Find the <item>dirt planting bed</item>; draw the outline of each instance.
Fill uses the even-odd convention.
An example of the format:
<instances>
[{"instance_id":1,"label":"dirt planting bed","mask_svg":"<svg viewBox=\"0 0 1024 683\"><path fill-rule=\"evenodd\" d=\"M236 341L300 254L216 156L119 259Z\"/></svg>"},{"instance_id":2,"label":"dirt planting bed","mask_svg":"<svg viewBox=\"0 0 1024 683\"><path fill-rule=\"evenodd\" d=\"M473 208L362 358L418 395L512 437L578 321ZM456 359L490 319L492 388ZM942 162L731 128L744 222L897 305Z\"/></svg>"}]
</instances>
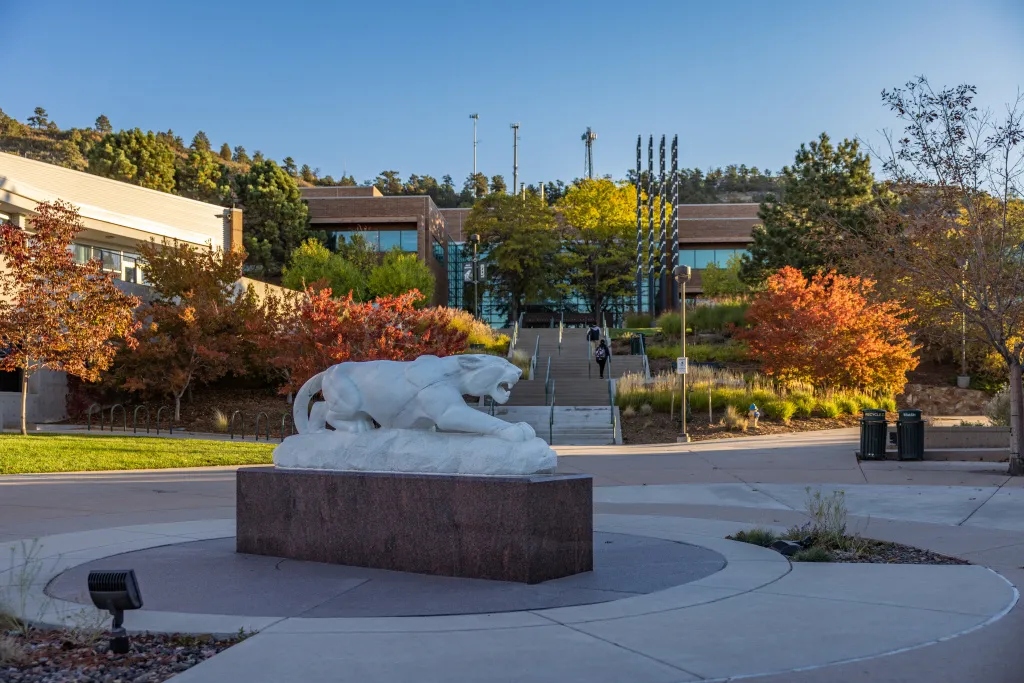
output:
<instances>
[{"instance_id":1,"label":"dirt planting bed","mask_svg":"<svg viewBox=\"0 0 1024 683\"><path fill-rule=\"evenodd\" d=\"M850 416L835 418L793 418L789 423L767 420L760 420L757 430L732 431L717 422L710 424L707 415L694 414L693 419L688 421L687 430L692 440L698 441L760 435L779 434L851 427L858 425L858 418ZM622 427L623 439L624 444L649 444L674 442L679 435L681 426L678 416L672 417L663 413L652 413L648 415L638 414L632 417L622 417Z\"/></svg>"}]
</instances>

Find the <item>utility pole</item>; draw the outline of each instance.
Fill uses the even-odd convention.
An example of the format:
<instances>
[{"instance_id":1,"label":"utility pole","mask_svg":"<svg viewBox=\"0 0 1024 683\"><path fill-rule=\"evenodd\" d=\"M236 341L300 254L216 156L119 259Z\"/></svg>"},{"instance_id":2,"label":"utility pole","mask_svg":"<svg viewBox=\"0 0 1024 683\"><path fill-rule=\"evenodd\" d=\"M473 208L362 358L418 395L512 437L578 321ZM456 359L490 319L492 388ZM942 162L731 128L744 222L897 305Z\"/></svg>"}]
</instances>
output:
<instances>
[{"instance_id":1,"label":"utility pole","mask_svg":"<svg viewBox=\"0 0 1024 683\"><path fill-rule=\"evenodd\" d=\"M588 179L593 179L593 144L597 137L590 127L587 127L586 131L581 137L585 144L585 173Z\"/></svg>"},{"instance_id":2,"label":"utility pole","mask_svg":"<svg viewBox=\"0 0 1024 683\"><path fill-rule=\"evenodd\" d=\"M513 173L512 194L515 194L518 187L518 131L520 126L520 122L510 123L510 127L513 131Z\"/></svg>"},{"instance_id":3,"label":"utility pole","mask_svg":"<svg viewBox=\"0 0 1024 683\"><path fill-rule=\"evenodd\" d=\"M473 120L473 170L474 194L476 194L477 157L477 125L479 118L478 113L473 113L468 116Z\"/></svg>"}]
</instances>

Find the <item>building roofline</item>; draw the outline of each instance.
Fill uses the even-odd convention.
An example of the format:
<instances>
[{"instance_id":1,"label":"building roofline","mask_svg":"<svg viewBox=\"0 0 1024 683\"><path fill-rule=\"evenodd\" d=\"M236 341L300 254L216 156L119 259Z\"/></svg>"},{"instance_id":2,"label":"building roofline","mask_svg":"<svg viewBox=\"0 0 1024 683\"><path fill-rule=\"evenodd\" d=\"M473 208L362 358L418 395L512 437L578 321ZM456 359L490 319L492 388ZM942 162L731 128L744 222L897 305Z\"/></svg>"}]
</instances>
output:
<instances>
[{"instance_id":1,"label":"building roofline","mask_svg":"<svg viewBox=\"0 0 1024 683\"><path fill-rule=\"evenodd\" d=\"M86 177L93 181L111 184L121 188L129 188L133 191L148 193L173 201L224 210L223 206L200 201L174 194L140 186L130 183L56 165L5 152L0 152L2 156L14 158L22 162L39 165L47 168L50 172L57 173L78 174ZM7 179L0 175L0 181Z\"/></svg>"}]
</instances>

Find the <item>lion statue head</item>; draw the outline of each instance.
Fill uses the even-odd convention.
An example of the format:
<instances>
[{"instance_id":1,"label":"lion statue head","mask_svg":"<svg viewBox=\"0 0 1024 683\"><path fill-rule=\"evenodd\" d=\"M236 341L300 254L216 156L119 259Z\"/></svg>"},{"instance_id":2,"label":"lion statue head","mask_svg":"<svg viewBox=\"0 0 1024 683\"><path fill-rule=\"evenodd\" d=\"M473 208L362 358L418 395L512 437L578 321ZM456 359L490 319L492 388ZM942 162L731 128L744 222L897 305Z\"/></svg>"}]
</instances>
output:
<instances>
[{"instance_id":1,"label":"lion statue head","mask_svg":"<svg viewBox=\"0 0 1024 683\"><path fill-rule=\"evenodd\" d=\"M512 387L518 382L522 374L522 370L505 359L496 356L481 354L466 354L450 357L456 360L458 367L457 383L462 394L481 397L490 396L496 403L503 404L509 399Z\"/></svg>"}]
</instances>

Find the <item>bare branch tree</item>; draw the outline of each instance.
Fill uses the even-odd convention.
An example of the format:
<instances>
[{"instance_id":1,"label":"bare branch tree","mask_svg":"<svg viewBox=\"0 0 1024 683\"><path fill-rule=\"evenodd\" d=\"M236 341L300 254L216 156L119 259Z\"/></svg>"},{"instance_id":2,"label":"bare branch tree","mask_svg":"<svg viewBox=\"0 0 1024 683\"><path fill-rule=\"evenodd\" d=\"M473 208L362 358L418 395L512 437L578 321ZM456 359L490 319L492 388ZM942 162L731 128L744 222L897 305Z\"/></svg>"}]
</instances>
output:
<instances>
[{"instance_id":1,"label":"bare branch tree","mask_svg":"<svg viewBox=\"0 0 1024 683\"><path fill-rule=\"evenodd\" d=\"M884 250L865 260L890 288L925 314L921 318L965 326L968 336L996 351L1006 361L1011 397L1011 474L1024 474L1024 205L1020 184L1024 170L1024 98L1018 95L1001 118L974 106L975 88L969 84L935 90L923 76L902 87L881 93L883 101L905 125L900 137L887 132L889 151L882 166L897 200L888 204L884 212Z\"/></svg>"}]
</instances>

